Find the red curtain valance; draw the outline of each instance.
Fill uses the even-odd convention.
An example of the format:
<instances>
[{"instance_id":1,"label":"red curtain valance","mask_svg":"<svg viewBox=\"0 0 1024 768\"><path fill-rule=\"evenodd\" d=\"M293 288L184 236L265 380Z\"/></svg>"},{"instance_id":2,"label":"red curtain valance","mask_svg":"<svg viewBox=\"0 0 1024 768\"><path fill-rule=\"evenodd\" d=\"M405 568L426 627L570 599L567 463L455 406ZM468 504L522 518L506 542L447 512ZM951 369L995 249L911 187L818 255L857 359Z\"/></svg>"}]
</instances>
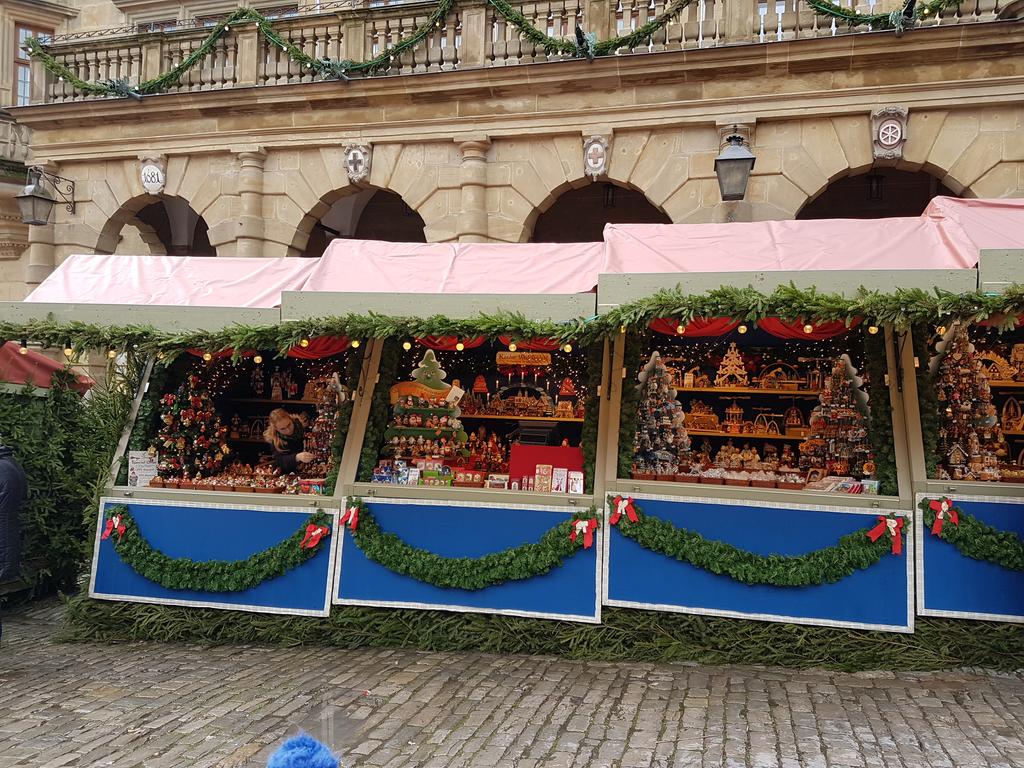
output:
<instances>
[{"instance_id":1,"label":"red curtain valance","mask_svg":"<svg viewBox=\"0 0 1024 768\"><path fill-rule=\"evenodd\" d=\"M740 323L727 318L697 318L686 324L683 336L702 337L723 335L735 329ZM660 318L652 321L649 325L651 329L662 334L675 336L679 335L678 330L679 322L670 318Z\"/></svg>"},{"instance_id":2,"label":"red curtain valance","mask_svg":"<svg viewBox=\"0 0 1024 768\"><path fill-rule=\"evenodd\" d=\"M800 320L788 321L777 318L765 318L757 322L758 328L774 336L785 339L823 340L842 334L855 327L860 323L860 319L855 319L848 328L844 321L831 321L813 324L811 332L805 332L806 321ZM659 318L650 322L649 327L656 332L671 336L700 337L719 336L730 332L739 326L740 322L725 318L696 319L686 324L683 335L678 333L679 322L670 318Z\"/></svg>"},{"instance_id":3,"label":"red curtain valance","mask_svg":"<svg viewBox=\"0 0 1024 768\"><path fill-rule=\"evenodd\" d=\"M348 349L350 345L347 337L321 336L311 338L307 346L296 345L289 349L287 356L298 359L318 359L338 354ZM210 353L215 361L230 357L234 354L231 348L214 353ZM195 349L188 349L187 352L198 357L204 357L206 351ZM251 357L256 354L256 350L245 350L240 357Z\"/></svg>"},{"instance_id":4,"label":"red curtain valance","mask_svg":"<svg viewBox=\"0 0 1024 768\"><path fill-rule=\"evenodd\" d=\"M526 340L514 341L518 349L524 351L549 352L556 351L562 347L563 343L556 340L548 339L532 339ZM499 336L501 343L507 346L513 342L512 336Z\"/></svg>"},{"instance_id":5,"label":"red curtain valance","mask_svg":"<svg viewBox=\"0 0 1024 768\"><path fill-rule=\"evenodd\" d=\"M860 324L860 318L855 318L848 327L844 321L829 321L821 323L807 323L802 320L787 321L776 318L765 318L757 322L758 328L777 337L786 339L824 340L843 334ZM809 333L804 330L807 324L813 328Z\"/></svg>"},{"instance_id":6,"label":"red curtain valance","mask_svg":"<svg viewBox=\"0 0 1024 768\"><path fill-rule=\"evenodd\" d=\"M460 341L463 345L464 349L472 349L481 346L485 341L485 337L467 338L461 338L454 336L430 336L417 339L417 341L427 347L436 351L456 351L456 346Z\"/></svg>"}]
</instances>

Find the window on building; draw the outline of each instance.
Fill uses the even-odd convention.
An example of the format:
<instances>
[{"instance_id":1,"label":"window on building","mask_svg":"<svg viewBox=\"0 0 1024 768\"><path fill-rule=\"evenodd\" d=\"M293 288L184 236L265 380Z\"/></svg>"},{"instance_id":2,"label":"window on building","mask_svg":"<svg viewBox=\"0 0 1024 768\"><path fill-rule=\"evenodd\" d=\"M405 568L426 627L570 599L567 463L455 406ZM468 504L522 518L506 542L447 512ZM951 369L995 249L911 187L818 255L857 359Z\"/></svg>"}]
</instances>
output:
<instances>
[{"instance_id":1,"label":"window on building","mask_svg":"<svg viewBox=\"0 0 1024 768\"><path fill-rule=\"evenodd\" d=\"M54 31L40 28L18 24L16 28L16 38L17 42L15 54L15 105L20 106L29 105L31 97L31 63L28 53L24 48L26 40L30 37L38 38L52 36Z\"/></svg>"},{"instance_id":2,"label":"window on building","mask_svg":"<svg viewBox=\"0 0 1024 768\"><path fill-rule=\"evenodd\" d=\"M138 23L137 28L139 33L162 32L167 32L174 31L180 28L180 21L176 19L167 19L154 21Z\"/></svg>"}]
</instances>

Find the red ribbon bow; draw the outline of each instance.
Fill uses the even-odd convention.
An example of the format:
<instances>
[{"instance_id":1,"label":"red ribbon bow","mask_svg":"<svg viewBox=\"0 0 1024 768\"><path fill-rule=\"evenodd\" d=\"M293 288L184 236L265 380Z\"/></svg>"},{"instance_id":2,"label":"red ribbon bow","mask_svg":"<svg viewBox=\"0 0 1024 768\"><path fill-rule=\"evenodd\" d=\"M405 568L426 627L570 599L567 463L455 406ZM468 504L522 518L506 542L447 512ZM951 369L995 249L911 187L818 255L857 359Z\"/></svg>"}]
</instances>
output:
<instances>
[{"instance_id":1,"label":"red ribbon bow","mask_svg":"<svg viewBox=\"0 0 1024 768\"><path fill-rule=\"evenodd\" d=\"M902 530L904 523L903 518L897 517L879 516L877 525L866 533L867 537L873 542L877 541L887 531L892 538L892 555L902 555Z\"/></svg>"},{"instance_id":2,"label":"red ribbon bow","mask_svg":"<svg viewBox=\"0 0 1024 768\"><path fill-rule=\"evenodd\" d=\"M340 524L343 526L348 525L352 531L356 531L358 524L358 512L359 510L357 506L348 507L340 520Z\"/></svg>"},{"instance_id":3,"label":"red ribbon bow","mask_svg":"<svg viewBox=\"0 0 1024 768\"><path fill-rule=\"evenodd\" d=\"M126 527L123 522L121 515L115 515L106 520L106 524L101 539L104 540L108 539L116 529L118 536L118 541L120 541L126 531Z\"/></svg>"},{"instance_id":4,"label":"red ribbon bow","mask_svg":"<svg viewBox=\"0 0 1024 768\"><path fill-rule=\"evenodd\" d=\"M944 521L947 515L951 523L958 526L959 522L958 510L953 506L953 502L947 498L939 500L931 500L929 506L935 513L935 518L931 529L931 533L941 538Z\"/></svg>"},{"instance_id":5,"label":"red ribbon bow","mask_svg":"<svg viewBox=\"0 0 1024 768\"><path fill-rule=\"evenodd\" d=\"M610 525L616 525L624 513L630 522L637 523L639 519L634 504L633 499L629 497L616 496L613 500L615 506L615 510L610 518Z\"/></svg>"},{"instance_id":6,"label":"red ribbon bow","mask_svg":"<svg viewBox=\"0 0 1024 768\"><path fill-rule=\"evenodd\" d=\"M325 526L313 524L308 524L304 537L300 544L300 548L311 549L315 548L320 542L322 538L329 535L329 528Z\"/></svg>"},{"instance_id":7,"label":"red ribbon bow","mask_svg":"<svg viewBox=\"0 0 1024 768\"><path fill-rule=\"evenodd\" d=\"M583 548L588 549L592 547L594 539L594 533L597 527L597 522L596 518L592 518L585 520L582 519L574 521L570 534L570 540L575 543L577 539L577 534L582 534L583 538Z\"/></svg>"}]
</instances>

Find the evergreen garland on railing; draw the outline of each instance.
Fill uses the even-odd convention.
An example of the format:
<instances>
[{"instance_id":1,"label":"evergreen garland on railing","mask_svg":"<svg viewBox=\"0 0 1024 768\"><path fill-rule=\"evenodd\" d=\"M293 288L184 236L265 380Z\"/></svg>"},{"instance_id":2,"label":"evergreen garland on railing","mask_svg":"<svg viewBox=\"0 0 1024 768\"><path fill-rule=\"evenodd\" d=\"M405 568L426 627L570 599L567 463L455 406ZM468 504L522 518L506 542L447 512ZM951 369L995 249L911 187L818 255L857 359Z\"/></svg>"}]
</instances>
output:
<instances>
[{"instance_id":1,"label":"evergreen garland on railing","mask_svg":"<svg viewBox=\"0 0 1024 768\"><path fill-rule=\"evenodd\" d=\"M902 7L893 11L863 14L858 12L853 8L839 5L828 0L806 0L807 4L819 15L833 19L850 27L861 26L869 26L875 30L892 30L900 34L906 29L913 28L919 21L938 14L948 9L958 7L964 0L934 0L918 5L916 0L906 0Z\"/></svg>"},{"instance_id":2,"label":"evergreen garland on railing","mask_svg":"<svg viewBox=\"0 0 1024 768\"><path fill-rule=\"evenodd\" d=\"M477 590L510 582L528 579L548 573L584 548L583 536L569 536L577 520L597 520L594 508L579 513L550 529L535 543L528 543L476 558L469 557L449 558L406 544L395 534L383 532L370 510L357 498L348 500L347 507L356 509L358 524L349 528L355 544L366 557L389 570L441 588Z\"/></svg>"},{"instance_id":3,"label":"evergreen garland on railing","mask_svg":"<svg viewBox=\"0 0 1024 768\"><path fill-rule=\"evenodd\" d=\"M372 58L361 62L312 57L281 34L267 17L253 9L241 8L213 27L203 42L176 66L164 73L135 85L124 79L110 79L91 83L78 77L72 69L52 55L37 38L28 38L24 45L30 57L40 61L46 70L84 95L140 98L145 95L158 94L177 85L183 76L213 52L218 40L229 31L233 25L256 23L259 32L268 43L286 53L292 61L324 80L349 80L352 73L369 76L390 70L394 61L419 45L431 32L441 27L453 8L454 0L440 0L426 21L411 34ZM612 54L621 49L631 49L647 44L652 36L694 0L675 0L657 17L627 34L597 42L593 36L577 32L577 41L552 37L535 28L519 10L504 0L487 0L504 19L518 29L523 38L542 47L545 52L590 58Z\"/></svg>"}]
</instances>

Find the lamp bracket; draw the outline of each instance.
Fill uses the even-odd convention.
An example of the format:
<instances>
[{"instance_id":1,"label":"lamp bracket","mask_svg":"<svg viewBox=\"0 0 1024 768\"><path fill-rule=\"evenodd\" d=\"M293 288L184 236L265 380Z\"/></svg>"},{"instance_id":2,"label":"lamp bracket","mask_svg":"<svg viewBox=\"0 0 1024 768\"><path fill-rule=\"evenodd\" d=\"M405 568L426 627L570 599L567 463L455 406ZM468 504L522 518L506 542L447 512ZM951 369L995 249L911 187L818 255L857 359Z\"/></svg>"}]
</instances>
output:
<instances>
[{"instance_id":1,"label":"lamp bracket","mask_svg":"<svg viewBox=\"0 0 1024 768\"><path fill-rule=\"evenodd\" d=\"M75 189L75 181L46 171L40 166L32 166L28 168L28 183L33 184L33 179L44 181L51 186L57 196L64 205L67 212L73 214L77 211L74 197Z\"/></svg>"}]
</instances>

